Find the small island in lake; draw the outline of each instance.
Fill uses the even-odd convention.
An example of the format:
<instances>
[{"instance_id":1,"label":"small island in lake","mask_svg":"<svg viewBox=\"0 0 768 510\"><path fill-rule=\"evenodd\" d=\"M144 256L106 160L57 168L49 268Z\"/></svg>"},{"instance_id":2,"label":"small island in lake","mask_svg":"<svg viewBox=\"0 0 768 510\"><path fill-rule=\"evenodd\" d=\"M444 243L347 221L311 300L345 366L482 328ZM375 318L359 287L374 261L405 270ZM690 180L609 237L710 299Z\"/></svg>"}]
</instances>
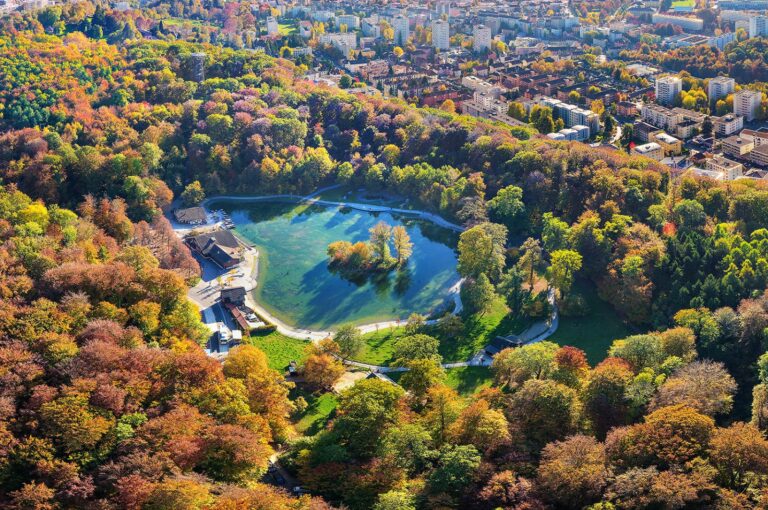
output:
<instances>
[{"instance_id":1,"label":"small island in lake","mask_svg":"<svg viewBox=\"0 0 768 510\"><path fill-rule=\"evenodd\" d=\"M413 245L405 227L401 226L392 227L385 222L381 221L369 229L370 236L369 241L353 243L346 241L336 241L329 244L327 249L331 266L353 274L364 274L378 272L387 272L404 266L412 253ZM394 249L394 257L391 253L390 242Z\"/></svg>"}]
</instances>

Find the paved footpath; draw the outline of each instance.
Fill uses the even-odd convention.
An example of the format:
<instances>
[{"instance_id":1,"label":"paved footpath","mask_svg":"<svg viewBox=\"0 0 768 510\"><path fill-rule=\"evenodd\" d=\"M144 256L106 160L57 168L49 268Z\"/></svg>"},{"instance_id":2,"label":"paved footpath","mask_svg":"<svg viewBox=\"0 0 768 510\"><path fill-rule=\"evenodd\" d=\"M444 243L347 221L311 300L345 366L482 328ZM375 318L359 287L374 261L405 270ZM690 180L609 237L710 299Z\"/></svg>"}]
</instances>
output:
<instances>
[{"instance_id":1,"label":"paved footpath","mask_svg":"<svg viewBox=\"0 0 768 510\"><path fill-rule=\"evenodd\" d=\"M221 195L208 198L201 203L201 207L208 209L210 204L220 201L256 202L263 201L277 201L284 200L301 204L308 204L332 207L345 207L368 212L392 212L398 214L414 216L457 232L463 232L464 228L430 212L364 204L351 202L340 202L316 199L321 193L339 187L338 185L321 189L307 196L284 194L252 196ZM318 341L333 335L333 331L321 331L297 328L289 325L272 314L253 299L249 292L246 298L248 306L254 309L258 315L275 325L279 333L291 338L310 341ZM357 326L363 334L389 328L398 327L404 324L404 320L399 319ZM463 279L452 286L447 293L453 298L455 304L453 313L459 314L463 307L460 296L460 289ZM243 285L248 291L256 287L256 277L248 275L252 280L249 285ZM435 324L436 320L430 320L427 324Z\"/></svg>"},{"instance_id":2,"label":"paved footpath","mask_svg":"<svg viewBox=\"0 0 768 510\"><path fill-rule=\"evenodd\" d=\"M332 207L345 207L368 212L386 212L414 216L457 232L464 232L464 227L448 221L436 214L426 211L406 209L349 202L328 201L316 198L321 193L340 187L336 185L321 189L309 195L303 196L287 194L252 196L221 195L208 198L202 202L201 206L207 209L209 205L218 201L256 202L263 201L289 201L293 203L317 205ZM287 324L276 317L254 300L249 292L246 297L247 305L256 311L258 315L275 325L278 332L287 337L314 342L333 336L334 331L320 331L296 328ZM548 297L553 307L553 313L549 320L533 326L520 335L520 339L527 343L540 342L552 335L557 330L559 323L558 311L554 299L554 292L551 288ZM467 361L443 364L443 368L452 368L472 366L489 366L492 360L480 352ZM382 373L407 371L407 368L372 365L350 360L343 360L346 365ZM402 326L404 320L393 320L358 326L362 334ZM463 278L449 289L449 295L453 297L455 304L453 314L459 314L463 308L460 295ZM256 285L257 261L253 275L244 275L245 278L252 278L251 285L244 286L252 290ZM190 296L196 304L201 305L199 296ZM437 320L430 320L425 323L432 326Z\"/></svg>"}]
</instances>

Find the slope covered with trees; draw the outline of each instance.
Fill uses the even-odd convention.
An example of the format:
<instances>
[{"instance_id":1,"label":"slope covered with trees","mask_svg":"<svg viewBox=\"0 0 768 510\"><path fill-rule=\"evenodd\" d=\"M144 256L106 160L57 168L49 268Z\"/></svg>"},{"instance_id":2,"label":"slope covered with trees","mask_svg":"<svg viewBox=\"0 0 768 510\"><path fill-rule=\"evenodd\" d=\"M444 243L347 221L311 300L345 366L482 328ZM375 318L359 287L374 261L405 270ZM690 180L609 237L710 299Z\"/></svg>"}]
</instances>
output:
<instances>
[{"instance_id":1,"label":"slope covered with trees","mask_svg":"<svg viewBox=\"0 0 768 510\"><path fill-rule=\"evenodd\" d=\"M763 184L741 179L727 186L691 176L673 177L667 168L648 159L535 136L533 128L509 126L319 85L303 80L303 67L259 53L169 39L148 10L120 13L80 2L6 17L0 30L0 179L0 505L10 508L324 508L320 499L294 498L258 483L276 446L284 444L283 462L312 493L351 508L405 509L416 508L751 508L766 504L768 401L765 351L768 344L768 191ZM329 422L315 436L299 437L290 425L297 407L281 374L269 369L264 353L247 344L232 352L223 364L206 357L199 345L208 333L185 294L199 270L162 215L177 195L191 201L221 193L306 193L335 182L390 192L467 226L459 242L459 272L468 280L461 292L470 318L481 317L500 301L513 313L546 317L548 303L539 281L554 286L563 315L580 315L587 306L575 283L588 283L640 333L614 341L604 362L590 368L582 351L545 342L499 353L493 364L494 386L466 400L446 386L440 349L465 329L461 319L448 317L433 328L414 320L394 348L395 363L410 369L397 386L380 380L364 380L341 394ZM314 346L304 368L313 389L326 390L342 371L333 353L347 357L363 340L349 336ZM171 8L226 27L226 8L179 3ZM193 74L192 53L205 52L203 80ZM142 39L141 31L155 31L157 39Z\"/></svg>"}]
</instances>

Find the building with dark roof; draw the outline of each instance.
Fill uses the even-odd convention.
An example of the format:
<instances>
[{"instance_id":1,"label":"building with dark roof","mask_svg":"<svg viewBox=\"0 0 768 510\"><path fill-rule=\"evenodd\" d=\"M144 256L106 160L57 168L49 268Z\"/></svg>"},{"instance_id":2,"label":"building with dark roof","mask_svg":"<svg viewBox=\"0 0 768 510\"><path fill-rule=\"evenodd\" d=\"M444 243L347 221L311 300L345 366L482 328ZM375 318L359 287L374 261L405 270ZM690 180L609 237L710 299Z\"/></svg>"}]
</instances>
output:
<instances>
[{"instance_id":1,"label":"building with dark roof","mask_svg":"<svg viewBox=\"0 0 768 510\"><path fill-rule=\"evenodd\" d=\"M187 245L193 250L202 256L212 261L224 269L228 269L237 265L241 262L240 252L241 248L240 244L236 237L228 230L218 230L211 232L189 237L186 240Z\"/></svg>"},{"instance_id":2,"label":"building with dark roof","mask_svg":"<svg viewBox=\"0 0 768 510\"><path fill-rule=\"evenodd\" d=\"M246 295L246 289L243 287L233 287L235 288L222 289L220 293L220 299L222 303L231 303L236 305L240 305L244 303Z\"/></svg>"},{"instance_id":3,"label":"building with dark roof","mask_svg":"<svg viewBox=\"0 0 768 510\"><path fill-rule=\"evenodd\" d=\"M187 224L204 224L207 220L207 216L204 208L200 207L190 207L192 208L176 209L173 214L177 222Z\"/></svg>"}]
</instances>

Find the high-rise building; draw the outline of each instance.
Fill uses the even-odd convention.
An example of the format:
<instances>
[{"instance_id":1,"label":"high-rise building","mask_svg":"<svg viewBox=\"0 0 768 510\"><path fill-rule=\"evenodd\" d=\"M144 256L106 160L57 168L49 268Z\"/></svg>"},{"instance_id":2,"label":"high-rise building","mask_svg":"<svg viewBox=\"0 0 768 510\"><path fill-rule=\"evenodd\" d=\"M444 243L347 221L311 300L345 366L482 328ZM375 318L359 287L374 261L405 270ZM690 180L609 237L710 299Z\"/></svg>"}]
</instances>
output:
<instances>
[{"instance_id":1,"label":"high-rise building","mask_svg":"<svg viewBox=\"0 0 768 510\"><path fill-rule=\"evenodd\" d=\"M717 101L718 99L723 98L734 92L735 86L735 79L723 76L719 76L709 80L708 86L708 96L710 101Z\"/></svg>"},{"instance_id":2,"label":"high-rise building","mask_svg":"<svg viewBox=\"0 0 768 510\"><path fill-rule=\"evenodd\" d=\"M199 53L192 53L189 57L188 62L189 76L191 81L200 82L204 81L205 75L205 64L206 54L201 52Z\"/></svg>"},{"instance_id":3,"label":"high-rise building","mask_svg":"<svg viewBox=\"0 0 768 510\"><path fill-rule=\"evenodd\" d=\"M665 76L656 79L655 88L655 93L657 102L664 105L673 105L682 90L682 79L675 76Z\"/></svg>"},{"instance_id":4,"label":"high-rise building","mask_svg":"<svg viewBox=\"0 0 768 510\"><path fill-rule=\"evenodd\" d=\"M279 35L279 25L275 17L269 16L266 20L266 27L268 35Z\"/></svg>"},{"instance_id":5,"label":"high-rise building","mask_svg":"<svg viewBox=\"0 0 768 510\"><path fill-rule=\"evenodd\" d=\"M757 15L749 18L749 37L757 37L764 36L768 35L768 16L761 15Z\"/></svg>"},{"instance_id":6,"label":"high-rise building","mask_svg":"<svg viewBox=\"0 0 768 510\"><path fill-rule=\"evenodd\" d=\"M336 21L338 26L346 25L348 30L351 31L358 29L360 26L360 18L354 15L346 14L341 15L337 16Z\"/></svg>"},{"instance_id":7,"label":"high-rise building","mask_svg":"<svg viewBox=\"0 0 768 510\"><path fill-rule=\"evenodd\" d=\"M476 25L473 30L473 40L474 38L473 47L474 51L479 52L490 49L492 40L492 33L491 28L484 25Z\"/></svg>"},{"instance_id":8,"label":"high-rise building","mask_svg":"<svg viewBox=\"0 0 768 510\"><path fill-rule=\"evenodd\" d=\"M734 94L734 114L743 116L748 121L754 120L758 114L762 98L762 93L758 91L748 90L742 90Z\"/></svg>"},{"instance_id":9,"label":"high-rise building","mask_svg":"<svg viewBox=\"0 0 768 510\"><path fill-rule=\"evenodd\" d=\"M394 39L395 44L402 46L406 45L410 36L410 22L407 16L399 15L393 19Z\"/></svg>"},{"instance_id":10,"label":"high-rise building","mask_svg":"<svg viewBox=\"0 0 768 510\"><path fill-rule=\"evenodd\" d=\"M432 21L432 44L434 48L441 50L448 50L450 47L450 26L449 22L442 20Z\"/></svg>"},{"instance_id":11,"label":"high-rise building","mask_svg":"<svg viewBox=\"0 0 768 510\"><path fill-rule=\"evenodd\" d=\"M438 17L445 16L450 19L451 1L438 1L435 6L435 11Z\"/></svg>"}]
</instances>

